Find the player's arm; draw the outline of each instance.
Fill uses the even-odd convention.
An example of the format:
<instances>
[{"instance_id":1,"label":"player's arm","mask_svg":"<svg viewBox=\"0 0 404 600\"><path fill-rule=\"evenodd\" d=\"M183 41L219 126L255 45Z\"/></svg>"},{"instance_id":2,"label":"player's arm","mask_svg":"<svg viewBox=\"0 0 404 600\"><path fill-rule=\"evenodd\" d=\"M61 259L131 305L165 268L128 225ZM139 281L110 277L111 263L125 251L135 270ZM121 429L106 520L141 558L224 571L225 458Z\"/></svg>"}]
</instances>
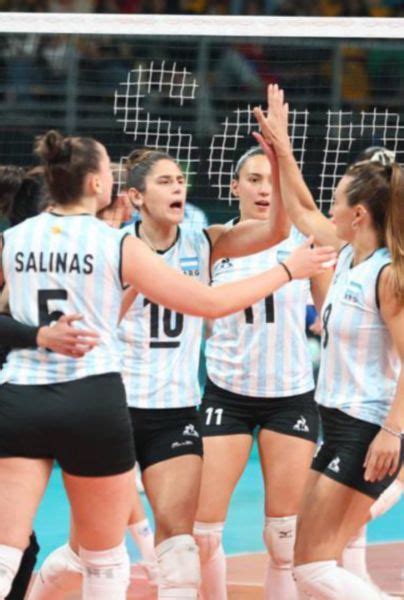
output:
<instances>
[{"instance_id":1,"label":"player's arm","mask_svg":"<svg viewBox=\"0 0 404 600\"><path fill-rule=\"evenodd\" d=\"M142 241L128 235L123 242L122 270L121 275L123 281L127 282L153 302L163 305L177 312L209 318L219 318L246 308L275 291L290 280L288 273L294 278L305 278L325 270L324 265L335 260L335 253L332 248L310 248L311 239L286 259L284 265L280 264L265 273L236 282L214 287L207 286L168 267L160 257L152 252Z\"/></svg>"},{"instance_id":2,"label":"player's arm","mask_svg":"<svg viewBox=\"0 0 404 600\"><path fill-rule=\"evenodd\" d=\"M329 270L316 276L311 278L311 292L316 310L319 316L320 315L323 304L330 285L332 280L333 275L332 270Z\"/></svg>"},{"instance_id":3,"label":"player's arm","mask_svg":"<svg viewBox=\"0 0 404 600\"><path fill-rule=\"evenodd\" d=\"M279 89L277 85L269 85L267 94L268 100L268 112L266 116L260 108L254 108L254 114L260 126L262 135L254 134L257 140L264 149L264 141L272 145L275 149L279 164L280 182L283 203L292 222L306 236L313 235L316 243L331 245L338 250L344 245L336 235L334 225L319 210L303 178L302 174L294 157L291 143L288 133L288 104L284 102L283 91Z\"/></svg>"},{"instance_id":4,"label":"player's arm","mask_svg":"<svg viewBox=\"0 0 404 600\"><path fill-rule=\"evenodd\" d=\"M250 220L242 222L231 228L221 225L210 226L207 230L212 246L211 264L224 257L235 258L250 255L264 250L280 242L288 236L290 231L290 222L281 199L279 170L276 155L267 144L264 150L271 164L272 178L272 192L269 219L265 221L257 220Z\"/></svg>"},{"instance_id":5,"label":"player's arm","mask_svg":"<svg viewBox=\"0 0 404 600\"><path fill-rule=\"evenodd\" d=\"M33 327L22 323L5 314L0 314L0 342L2 346L6 346L10 348L46 348L60 354L77 358L83 356L98 343L98 335L92 331L74 328L72 322L83 319L80 315L68 315L62 316L53 326L47 326Z\"/></svg>"},{"instance_id":6,"label":"player's arm","mask_svg":"<svg viewBox=\"0 0 404 600\"><path fill-rule=\"evenodd\" d=\"M369 448L365 463L365 479L372 481L381 480L389 474L393 475L398 469L400 462L401 438L404 431L404 307L399 305L392 288L391 273L391 267L386 267L382 273L379 283L379 291L380 311L388 329L401 362L401 368L395 395L391 408L380 431L374 439Z\"/></svg>"}]
</instances>

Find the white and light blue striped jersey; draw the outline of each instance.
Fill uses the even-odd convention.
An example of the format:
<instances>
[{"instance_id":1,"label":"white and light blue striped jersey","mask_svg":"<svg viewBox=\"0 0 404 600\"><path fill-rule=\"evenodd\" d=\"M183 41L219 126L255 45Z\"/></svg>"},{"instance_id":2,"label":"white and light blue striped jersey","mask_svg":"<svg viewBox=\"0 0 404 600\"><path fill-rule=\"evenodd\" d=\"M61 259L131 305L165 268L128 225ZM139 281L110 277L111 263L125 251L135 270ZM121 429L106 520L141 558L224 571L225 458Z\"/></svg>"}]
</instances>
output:
<instances>
[{"instance_id":1,"label":"white and light blue striped jersey","mask_svg":"<svg viewBox=\"0 0 404 600\"><path fill-rule=\"evenodd\" d=\"M353 250L349 244L341 250L333 280L324 303L322 312L323 328L321 363L316 393L316 401L325 406L338 409L354 417L379 425L384 421L395 394L400 364L387 328L381 317L377 302L377 281L382 268L392 261L387 248L378 249L366 260L352 268Z\"/></svg>"},{"instance_id":2,"label":"white and light blue striped jersey","mask_svg":"<svg viewBox=\"0 0 404 600\"><path fill-rule=\"evenodd\" d=\"M200 401L200 391L198 377L199 360L203 323L203 319L178 313L151 302L139 293L122 321L119 330L119 335L123 345L123 375L129 407L154 409L161 408L178 408L198 405ZM160 254L169 266L206 284L209 282L210 242L205 231L179 227L176 241L168 250ZM139 222L126 227L126 231L138 234Z\"/></svg>"},{"instance_id":3,"label":"white and light blue striped jersey","mask_svg":"<svg viewBox=\"0 0 404 600\"><path fill-rule=\"evenodd\" d=\"M304 393L314 388L313 371L305 330L306 308L310 292L310 280L294 280L263 300L243 311L214 321L211 335L207 341L205 350L208 376L217 386L234 393L252 397L284 397ZM219 261L214 265L212 277L214 286L248 277L268 270L287 258L292 251L306 239L297 230L293 228L289 237L281 243L261 252L245 257L233 259L226 258Z\"/></svg>"},{"instance_id":4,"label":"white and light blue striped jersey","mask_svg":"<svg viewBox=\"0 0 404 600\"><path fill-rule=\"evenodd\" d=\"M74 359L42 349L18 349L11 351L0 374L0 381L18 384L43 384L68 381L92 375L121 370L120 346L117 334L117 326L123 290L120 279L121 247L126 233L112 228L90 215L59 216L49 213L43 213L6 231L4 235L3 266L4 275L9 287L11 315L23 323L33 326L49 324L63 314L81 313L84 319L74 326L95 330L100 336L100 344L80 359Z\"/></svg>"}]
</instances>

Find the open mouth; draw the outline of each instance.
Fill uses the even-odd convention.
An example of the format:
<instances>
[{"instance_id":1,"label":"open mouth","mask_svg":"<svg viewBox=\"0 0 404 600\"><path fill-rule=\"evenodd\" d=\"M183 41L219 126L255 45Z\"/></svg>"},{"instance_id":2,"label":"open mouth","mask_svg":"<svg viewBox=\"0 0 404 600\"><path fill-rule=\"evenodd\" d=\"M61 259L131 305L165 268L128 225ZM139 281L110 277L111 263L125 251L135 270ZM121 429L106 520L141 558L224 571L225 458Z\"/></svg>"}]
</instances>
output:
<instances>
[{"instance_id":1,"label":"open mouth","mask_svg":"<svg viewBox=\"0 0 404 600\"><path fill-rule=\"evenodd\" d=\"M258 206L262 207L267 208L270 206L270 203L271 202L262 200L260 201L255 202L255 205Z\"/></svg>"},{"instance_id":2,"label":"open mouth","mask_svg":"<svg viewBox=\"0 0 404 600\"><path fill-rule=\"evenodd\" d=\"M175 201L170 204L170 208L172 209L176 209L181 210L183 207L183 205L181 201Z\"/></svg>"}]
</instances>

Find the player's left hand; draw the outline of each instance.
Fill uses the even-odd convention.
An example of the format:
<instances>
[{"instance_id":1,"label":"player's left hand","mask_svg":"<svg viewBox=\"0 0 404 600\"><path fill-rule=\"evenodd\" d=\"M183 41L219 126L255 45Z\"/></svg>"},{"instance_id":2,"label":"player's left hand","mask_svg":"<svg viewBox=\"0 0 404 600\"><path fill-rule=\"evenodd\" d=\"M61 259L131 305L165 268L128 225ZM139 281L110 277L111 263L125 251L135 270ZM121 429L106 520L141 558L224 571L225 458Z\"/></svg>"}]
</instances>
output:
<instances>
[{"instance_id":1,"label":"player's left hand","mask_svg":"<svg viewBox=\"0 0 404 600\"><path fill-rule=\"evenodd\" d=\"M364 463L365 471L364 476L365 480L371 482L380 481L389 475L392 476L398 469L400 461L401 447L401 441L399 437L393 435L385 430L381 429L370 445Z\"/></svg>"}]
</instances>

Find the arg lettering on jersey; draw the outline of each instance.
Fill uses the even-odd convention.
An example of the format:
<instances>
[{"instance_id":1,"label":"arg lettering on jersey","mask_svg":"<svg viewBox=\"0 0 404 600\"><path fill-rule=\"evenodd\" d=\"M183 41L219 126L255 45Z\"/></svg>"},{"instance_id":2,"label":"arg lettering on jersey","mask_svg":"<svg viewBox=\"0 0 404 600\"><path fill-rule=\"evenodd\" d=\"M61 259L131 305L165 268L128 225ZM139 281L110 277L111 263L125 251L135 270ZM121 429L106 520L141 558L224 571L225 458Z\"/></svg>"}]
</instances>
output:
<instances>
[{"instance_id":1,"label":"arg lettering on jersey","mask_svg":"<svg viewBox=\"0 0 404 600\"><path fill-rule=\"evenodd\" d=\"M181 269L185 275L194 276L199 276L200 272L199 259L197 255L193 257L189 257L181 258L180 261Z\"/></svg>"},{"instance_id":2,"label":"arg lettering on jersey","mask_svg":"<svg viewBox=\"0 0 404 600\"><path fill-rule=\"evenodd\" d=\"M344 301L358 305L363 305L363 293L362 286L355 282L351 282L348 288L344 294Z\"/></svg>"},{"instance_id":3,"label":"arg lettering on jersey","mask_svg":"<svg viewBox=\"0 0 404 600\"><path fill-rule=\"evenodd\" d=\"M22 272L51 273L61 273L65 274L72 273L83 274L87 275L93 273L93 266L94 256L91 254L79 255L78 253L58 252L53 252L47 253L42 251L37 253L32 251L27 253L21 251L16 253L14 258L15 272Z\"/></svg>"}]
</instances>

